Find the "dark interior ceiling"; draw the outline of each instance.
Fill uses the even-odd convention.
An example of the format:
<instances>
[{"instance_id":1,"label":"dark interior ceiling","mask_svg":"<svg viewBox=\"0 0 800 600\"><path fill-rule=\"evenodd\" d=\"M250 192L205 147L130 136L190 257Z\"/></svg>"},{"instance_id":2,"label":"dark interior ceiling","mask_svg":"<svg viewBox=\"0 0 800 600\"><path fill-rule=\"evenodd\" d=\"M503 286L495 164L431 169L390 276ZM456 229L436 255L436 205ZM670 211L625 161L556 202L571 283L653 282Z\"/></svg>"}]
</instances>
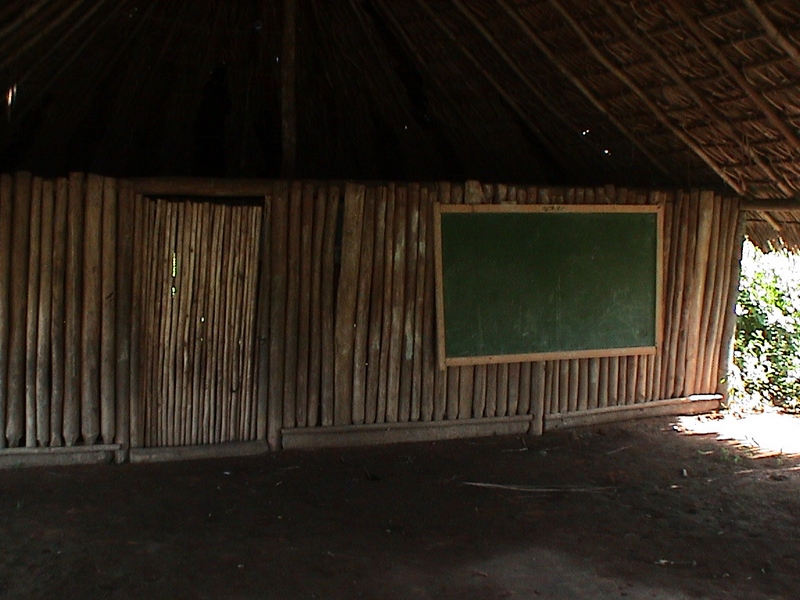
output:
<instances>
[{"instance_id":1,"label":"dark interior ceiling","mask_svg":"<svg viewBox=\"0 0 800 600\"><path fill-rule=\"evenodd\" d=\"M461 179L545 184L707 187L756 199L794 199L800 186L800 4L794 0L427 0L296 0L297 177L418 180ZM5 0L0 8L0 79L7 113L0 124L0 171L29 170L48 177L77 170L122 176L177 176L280 177L282 137L281 70L283 15L288 0L176 0L168 2L121 0Z\"/></svg>"}]
</instances>

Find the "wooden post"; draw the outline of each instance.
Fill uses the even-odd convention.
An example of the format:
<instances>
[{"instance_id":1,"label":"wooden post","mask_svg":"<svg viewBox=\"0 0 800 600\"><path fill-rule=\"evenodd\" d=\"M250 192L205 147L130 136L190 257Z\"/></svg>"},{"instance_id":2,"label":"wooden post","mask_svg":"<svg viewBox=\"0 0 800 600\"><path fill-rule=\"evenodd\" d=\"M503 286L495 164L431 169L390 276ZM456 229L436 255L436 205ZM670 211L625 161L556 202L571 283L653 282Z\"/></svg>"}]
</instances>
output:
<instances>
[{"instance_id":1,"label":"wooden post","mask_svg":"<svg viewBox=\"0 0 800 600\"><path fill-rule=\"evenodd\" d=\"M367 383L368 343L370 304L372 290L373 262L376 222L375 190L371 188L366 191L361 232L359 271L357 282L357 300L356 317L353 324L352 335L354 339L353 370L353 382L351 408L353 424L364 424L366 417L366 391Z\"/></svg>"},{"instance_id":2,"label":"wooden post","mask_svg":"<svg viewBox=\"0 0 800 600\"><path fill-rule=\"evenodd\" d=\"M396 195L394 229L394 234L392 284L392 294L390 306L390 337L386 404L386 422L397 422L400 408L401 369L403 350L403 316L405 292L405 271L407 266L406 255L406 239L408 212L408 199L407 190L403 185L395 189Z\"/></svg>"},{"instance_id":3,"label":"wooden post","mask_svg":"<svg viewBox=\"0 0 800 600\"><path fill-rule=\"evenodd\" d=\"M13 187L12 177L3 174L0 178L0 449L6 448L6 411L8 375L10 313L11 253L11 238L13 211L12 193Z\"/></svg>"},{"instance_id":4,"label":"wooden post","mask_svg":"<svg viewBox=\"0 0 800 600\"><path fill-rule=\"evenodd\" d=\"M281 103L282 125L282 165L281 172L284 179L294 178L296 167L297 139L296 84L296 67L297 5L296 0L283 0L283 18L281 64Z\"/></svg>"},{"instance_id":5,"label":"wooden post","mask_svg":"<svg viewBox=\"0 0 800 600\"><path fill-rule=\"evenodd\" d=\"M425 189L421 197L421 228L424 227L424 241L421 234L421 265L424 265L424 291L422 311L423 319L421 334L422 353L421 400L421 412L420 417L422 421L430 421L434 419L435 396L437 363L436 359L435 310L434 250L433 215L433 191Z\"/></svg>"},{"instance_id":6,"label":"wooden post","mask_svg":"<svg viewBox=\"0 0 800 600\"><path fill-rule=\"evenodd\" d=\"M743 212L736 210L733 221L736 225L732 244L729 267L730 275L728 285L721 342L721 350L719 354L718 374L717 379L718 383L717 392L727 396L728 390L728 375L732 361L733 341L737 321L735 310L738 296L742 254L747 220Z\"/></svg>"},{"instance_id":7,"label":"wooden post","mask_svg":"<svg viewBox=\"0 0 800 600\"><path fill-rule=\"evenodd\" d=\"M383 252L384 256L383 297L379 367L378 388L376 407L376 422L380 423L385 422L387 411L388 382L389 378L392 315L393 279L395 254L394 250L396 210L395 185L390 185L387 189L385 237Z\"/></svg>"},{"instance_id":8,"label":"wooden post","mask_svg":"<svg viewBox=\"0 0 800 600\"><path fill-rule=\"evenodd\" d=\"M415 340L414 333L416 317L416 278L418 265L419 217L419 184L410 184L407 189L408 196L407 213L405 270L402 334L402 352L400 378L398 421L405 422L410 420L413 383L413 361L415 350L414 344Z\"/></svg>"},{"instance_id":9,"label":"wooden post","mask_svg":"<svg viewBox=\"0 0 800 600\"><path fill-rule=\"evenodd\" d=\"M308 386L308 401L307 418L308 426L313 427L319 425L319 410L321 386L322 346L322 290L323 248L327 196L325 187L319 186L315 194L314 217L312 234L311 285L310 348Z\"/></svg>"},{"instance_id":10,"label":"wooden post","mask_svg":"<svg viewBox=\"0 0 800 600\"><path fill-rule=\"evenodd\" d=\"M286 301L287 265L288 203L288 188L286 184L280 183L275 186L274 196L270 199L272 220L270 261L272 261L271 270L270 355L269 370L268 432L267 437L270 449L277 451L280 447L280 431L283 421L283 395Z\"/></svg>"},{"instance_id":11,"label":"wooden post","mask_svg":"<svg viewBox=\"0 0 800 600\"><path fill-rule=\"evenodd\" d=\"M141 360L142 338L145 330L142 325L145 316L144 303L145 294L143 290L146 280L145 274L146 266L145 260L146 254L143 240L149 238L145 231L149 224L145 217L147 213L145 201L142 197L137 195L132 201L134 213L133 228L133 251L130 330L130 367L129 382L130 392L129 417L130 447L141 447L143 442L143 429L142 420L145 413L143 404L146 398L142 393Z\"/></svg>"},{"instance_id":12,"label":"wooden post","mask_svg":"<svg viewBox=\"0 0 800 600\"><path fill-rule=\"evenodd\" d=\"M309 371L311 338L310 332L312 307L311 300L312 272L312 236L315 207L314 202L314 184L305 184L302 191L301 210L300 255L300 282L297 339L298 337L295 410L296 408L296 426L305 428L308 424Z\"/></svg>"},{"instance_id":13,"label":"wooden post","mask_svg":"<svg viewBox=\"0 0 800 600\"><path fill-rule=\"evenodd\" d=\"M29 173L17 173L14 183L13 218L11 251L19 256L20 260L11 261L10 280L10 332L8 374L8 390L6 420L6 434L9 446L14 447L18 446L24 435L25 403L25 388L26 312L28 281L28 265L32 180Z\"/></svg>"}]
</instances>

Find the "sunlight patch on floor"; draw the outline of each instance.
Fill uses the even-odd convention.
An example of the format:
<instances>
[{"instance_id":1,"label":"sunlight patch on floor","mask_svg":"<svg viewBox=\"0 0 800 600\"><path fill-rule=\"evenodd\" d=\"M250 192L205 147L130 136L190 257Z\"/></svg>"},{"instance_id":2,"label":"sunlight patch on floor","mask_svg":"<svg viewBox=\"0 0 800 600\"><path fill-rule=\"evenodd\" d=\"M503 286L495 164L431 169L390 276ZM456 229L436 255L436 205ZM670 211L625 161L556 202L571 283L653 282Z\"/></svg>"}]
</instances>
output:
<instances>
[{"instance_id":1,"label":"sunlight patch on floor","mask_svg":"<svg viewBox=\"0 0 800 600\"><path fill-rule=\"evenodd\" d=\"M800 416L783 413L776 410L769 410L761 413L750 413L742 415L736 415L728 413L717 413L710 415L686 416L678 418L677 428L687 434L704 435L716 435L717 439L723 441L731 441L756 451L755 457L779 454L800 454Z\"/></svg>"}]
</instances>

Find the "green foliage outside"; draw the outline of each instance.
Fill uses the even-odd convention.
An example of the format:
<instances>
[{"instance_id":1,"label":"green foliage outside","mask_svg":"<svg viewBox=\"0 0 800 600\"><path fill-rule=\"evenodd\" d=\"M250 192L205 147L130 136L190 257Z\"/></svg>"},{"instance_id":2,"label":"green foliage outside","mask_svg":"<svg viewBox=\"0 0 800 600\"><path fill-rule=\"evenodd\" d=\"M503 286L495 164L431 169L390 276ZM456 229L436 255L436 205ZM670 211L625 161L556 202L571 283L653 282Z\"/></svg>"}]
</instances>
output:
<instances>
[{"instance_id":1,"label":"green foliage outside","mask_svg":"<svg viewBox=\"0 0 800 600\"><path fill-rule=\"evenodd\" d=\"M746 240L743 254L739 296L736 309L738 318L734 349L734 364L730 382L732 399L751 404L771 404L795 412L800 411L800 257L783 251L763 253Z\"/></svg>"}]
</instances>

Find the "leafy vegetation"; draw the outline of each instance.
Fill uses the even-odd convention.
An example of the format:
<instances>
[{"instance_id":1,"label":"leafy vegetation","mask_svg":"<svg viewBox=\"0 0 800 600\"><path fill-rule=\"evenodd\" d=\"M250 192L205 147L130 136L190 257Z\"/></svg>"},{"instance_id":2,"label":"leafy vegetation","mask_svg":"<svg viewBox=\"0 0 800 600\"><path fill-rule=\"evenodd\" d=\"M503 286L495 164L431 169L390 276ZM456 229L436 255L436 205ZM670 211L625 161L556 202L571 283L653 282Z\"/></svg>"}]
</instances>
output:
<instances>
[{"instance_id":1,"label":"leafy vegetation","mask_svg":"<svg viewBox=\"0 0 800 600\"><path fill-rule=\"evenodd\" d=\"M737 311L738 319L734 350L734 365L731 380L731 390L733 398L750 404L771 404L796 412L800 411L800 257L782 251L763 253L747 240L744 247Z\"/></svg>"}]
</instances>

